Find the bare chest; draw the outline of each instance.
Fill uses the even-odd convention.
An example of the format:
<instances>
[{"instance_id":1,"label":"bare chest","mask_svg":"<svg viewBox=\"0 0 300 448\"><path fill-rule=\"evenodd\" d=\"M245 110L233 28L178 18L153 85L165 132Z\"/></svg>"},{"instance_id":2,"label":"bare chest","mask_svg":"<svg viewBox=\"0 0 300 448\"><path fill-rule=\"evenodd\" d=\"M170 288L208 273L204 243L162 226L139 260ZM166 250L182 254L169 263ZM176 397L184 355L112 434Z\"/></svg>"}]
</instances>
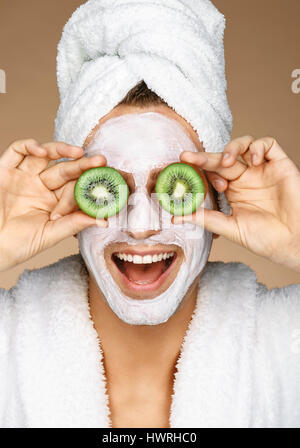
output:
<instances>
[{"instance_id":1,"label":"bare chest","mask_svg":"<svg viewBox=\"0 0 300 448\"><path fill-rule=\"evenodd\" d=\"M169 424L171 401L171 393L166 390L153 393L149 392L144 394L136 393L122 393L110 390L109 401L111 423L113 428L168 428Z\"/></svg>"}]
</instances>

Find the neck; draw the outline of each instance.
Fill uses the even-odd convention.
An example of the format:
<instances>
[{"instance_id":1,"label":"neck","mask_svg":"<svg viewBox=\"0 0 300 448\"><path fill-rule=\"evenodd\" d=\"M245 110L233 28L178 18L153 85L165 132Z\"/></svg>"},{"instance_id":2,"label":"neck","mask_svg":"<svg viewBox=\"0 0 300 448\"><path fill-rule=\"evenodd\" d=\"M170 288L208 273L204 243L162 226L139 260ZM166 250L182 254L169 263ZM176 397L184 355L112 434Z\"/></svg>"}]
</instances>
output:
<instances>
[{"instance_id":1,"label":"neck","mask_svg":"<svg viewBox=\"0 0 300 448\"><path fill-rule=\"evenodd\" d=\"M94 325L99 337L104 357L104 366L108 380L119 375L121 379L131 378L131 381L143 377L151 377L159 372L159 378L169 377L174 372L185 334L194 311L197 297L197 289L198 279L194 282L182 302L180 309L166 323L151 326L143 325L131 325L124 322L112 311L106 302L93 277L90 274L89 283L89 291L91 315Z\"/></svg>"}]
</instances>

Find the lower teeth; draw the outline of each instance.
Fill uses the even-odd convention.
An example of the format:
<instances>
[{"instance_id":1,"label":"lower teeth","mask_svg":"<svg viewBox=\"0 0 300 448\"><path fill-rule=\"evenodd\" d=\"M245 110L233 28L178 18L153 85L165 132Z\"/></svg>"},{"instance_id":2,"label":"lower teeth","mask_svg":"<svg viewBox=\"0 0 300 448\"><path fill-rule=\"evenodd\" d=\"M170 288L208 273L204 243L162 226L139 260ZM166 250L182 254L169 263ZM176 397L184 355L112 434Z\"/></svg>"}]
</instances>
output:
<instances>
[{"instance_id":1,"label":"lower teeth","mask_svg":"<svg viewBox=\"0 0 300 448\"><path fill-rule=\"evenodd\" d=\"M136 281L130 278L129 279L130 281L136 284L141 285L147 285L153 282L149 281Z\"/></svg>"}]
</instances>

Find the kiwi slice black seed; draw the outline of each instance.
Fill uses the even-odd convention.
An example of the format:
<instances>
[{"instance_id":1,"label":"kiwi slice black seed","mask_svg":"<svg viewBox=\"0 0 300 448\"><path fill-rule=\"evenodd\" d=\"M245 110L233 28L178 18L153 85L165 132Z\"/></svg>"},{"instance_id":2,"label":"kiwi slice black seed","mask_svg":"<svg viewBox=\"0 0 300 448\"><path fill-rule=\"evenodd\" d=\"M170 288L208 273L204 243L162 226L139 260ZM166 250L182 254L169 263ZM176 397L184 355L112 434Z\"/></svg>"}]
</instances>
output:
<instances>
[{"instance_id":1,"label":"kiwi slice black seed","mask_svg":"<svg viewBox=\"0 0 300 448\"><path fill-rule=\"evenodd\" d=\"M175 163L168 166L162 171L158 177L155 188L161 206L172 215L178 215L182 216L194 213L203 201L205 196L205 184L202 178L192 166L182 163Z\"/></svg>"},{"instance_id":2,"label":"kiwi slice black seed","mask_svg":"<svg viewBox=\"0 0 300 448\"><path fill-rule=\"evenodd\" d=\"M129 194L129 190L126 182L120 173L112 167L98 167L96 168L92 168L84 172L79 178L76 183L74 193L75 199L80 209L89 216L96 218L107 218L120 212L127 202Z\"/></svg>"}]
</instances>

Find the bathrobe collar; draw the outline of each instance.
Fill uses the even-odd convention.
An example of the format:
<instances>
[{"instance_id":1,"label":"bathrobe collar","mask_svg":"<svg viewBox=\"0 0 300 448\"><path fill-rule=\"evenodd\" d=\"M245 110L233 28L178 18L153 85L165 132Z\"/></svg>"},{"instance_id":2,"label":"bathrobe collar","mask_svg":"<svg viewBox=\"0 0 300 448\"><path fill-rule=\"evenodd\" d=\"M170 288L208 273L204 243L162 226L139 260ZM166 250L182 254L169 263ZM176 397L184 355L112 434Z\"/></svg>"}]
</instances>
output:
<instances>
[{"instance_id":1,"label":"bathrobe collar","mask_svg":"<svg viewBox=\"0 0 300 448\"><path fill-rule=\"evenodd\" d=\"M13 291L16 309L15 318L13 370L18 377L19 390L26 426L35 427L96 427L107 428L111 426L101 345L91 319L88 300L88 273L80 255L73 255L45 268L24 272ZM253 376L252 356L255 327L254 311L256 284L255 274L246 266L236 263L208 263L200 280L197 304L183 343L176 369L170 419L170 427L186 427L251 426L251 404Z\"/></svg>"}]
</instances>

